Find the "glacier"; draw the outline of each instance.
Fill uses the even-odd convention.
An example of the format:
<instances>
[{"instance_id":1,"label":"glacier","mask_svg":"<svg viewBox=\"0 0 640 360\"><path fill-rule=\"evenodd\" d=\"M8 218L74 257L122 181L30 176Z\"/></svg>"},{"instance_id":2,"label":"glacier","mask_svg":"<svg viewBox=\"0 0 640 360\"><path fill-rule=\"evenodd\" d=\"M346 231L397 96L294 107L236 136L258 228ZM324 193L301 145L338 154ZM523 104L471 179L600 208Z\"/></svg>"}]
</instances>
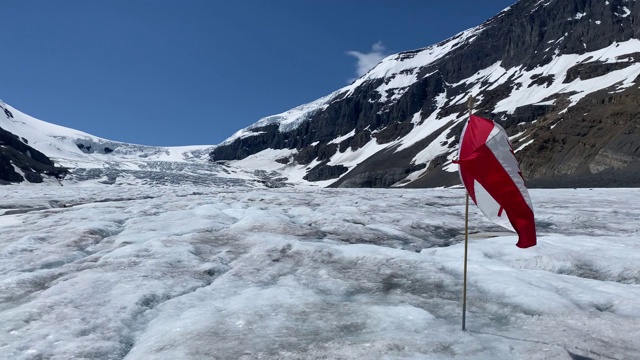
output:
<instances>
[{"instance_id":1,"label":"glacier","mask_svg":"<svg viewBox=\"0 0 640 360\"><path fill-rule=\"evenodd\" d=\"M640 245L640 210L635 202L640 189L592 189L532 190L540 243L527 251L515 247L516 237L487 221L475 207L471 207L467 330L461 331L464 205L464 189L345 189L295 188L266 189L242 186L147 186L119 184L108 186L85 180L76 184L11 186L0 202L0 359L498 359L631 359L640 357L640 263L636 260Z\"/></svg>"}]
</instances>

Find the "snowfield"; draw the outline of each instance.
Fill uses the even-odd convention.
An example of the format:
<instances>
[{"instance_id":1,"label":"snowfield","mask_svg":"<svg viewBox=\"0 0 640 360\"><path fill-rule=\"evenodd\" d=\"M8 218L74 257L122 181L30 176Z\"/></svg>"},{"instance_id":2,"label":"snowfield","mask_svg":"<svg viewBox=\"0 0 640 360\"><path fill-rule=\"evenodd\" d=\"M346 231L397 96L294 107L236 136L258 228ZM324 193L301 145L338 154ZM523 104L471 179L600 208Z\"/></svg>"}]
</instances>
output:
<instances>
[{"instance_id":1,"label":"snowfield","mask_svg":"<svg viewBox=\"0 0 640 360\"><path fill-rule=\"evenodd\" d=\"M269 189L197 187L73 186L7 186L0 189L0 359L467 359L640 359L640 207L636 204L640 189L601 189L531 190L538 223L539 245L526 250L515 248L516 237L486 221L475 207L471 207L467 332L461 332L464 202L462 189L384 190L360 189Z\"/></svg>"}]
</instances>

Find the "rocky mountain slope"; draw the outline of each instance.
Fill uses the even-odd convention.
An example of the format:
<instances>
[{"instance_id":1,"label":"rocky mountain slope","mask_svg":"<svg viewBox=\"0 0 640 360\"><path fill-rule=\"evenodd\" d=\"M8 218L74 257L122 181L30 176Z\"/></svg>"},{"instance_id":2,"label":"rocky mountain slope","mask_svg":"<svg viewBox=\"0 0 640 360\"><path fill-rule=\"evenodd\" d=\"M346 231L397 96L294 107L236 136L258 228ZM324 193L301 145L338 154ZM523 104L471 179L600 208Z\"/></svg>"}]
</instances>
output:
<instances>
[{"instance_id":1,"label":"rocky mountain slope","mask_svg":"<svg viewBox=\"0 0 640 360\"><path fill-rule=\"evenodd\" d=\"M310 182L324 186L347 187L417 187L451 185L458 182L454 158L460 131L467 116L466 101L469 96L476 97L475 113L498 121L509 133L529 186L640 186L640 2L633 0L521 0L486 22L435 45L390 56L352 84L318 100L278 115L268 117L237 133L211 151L210 160L245 167L281 172L292 182Z\"/></svg>"},{"instance_id":2,"label":"rocky mountain slope","mask_svg":"<svg viewBox=\"0 0 640 360\"><path fill-rule=\"evenodd\" d=\"M0 127L0 184L5 184L26 181L33 183L38 183L43 182L42 174L58 179L68 173L67 169L60 167L56 167L54 163L51 159L41 152L28 145L28 139L20 137ZM13 113L5 103L0 100L0 109L3 111L0 117L4 116L10 122L14 117Z\"/></svg>"}]
</instances>

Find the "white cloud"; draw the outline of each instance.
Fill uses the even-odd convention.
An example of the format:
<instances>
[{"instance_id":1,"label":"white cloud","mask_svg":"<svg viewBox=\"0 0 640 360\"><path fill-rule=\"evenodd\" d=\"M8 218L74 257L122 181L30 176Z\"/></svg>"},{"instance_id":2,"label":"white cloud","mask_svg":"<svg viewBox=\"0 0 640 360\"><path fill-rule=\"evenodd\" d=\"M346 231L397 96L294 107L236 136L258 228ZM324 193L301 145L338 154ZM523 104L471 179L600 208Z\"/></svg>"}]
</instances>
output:
<instances>
[{"instance_id":1,"label":"white cloud","mask_svg":"<svg viewBox=\"0 0 640 360\"><path fill-rule=\"evenodd\" d=\"M357 58L357 68L356 73L357 77L362 76L379 63L383 58L387 56L385 52L386 49L380 41L372 45L371 51L367 53L363 53L358 51L348 51L347 54L356 58Z\"/></svg>"}]
</instances>

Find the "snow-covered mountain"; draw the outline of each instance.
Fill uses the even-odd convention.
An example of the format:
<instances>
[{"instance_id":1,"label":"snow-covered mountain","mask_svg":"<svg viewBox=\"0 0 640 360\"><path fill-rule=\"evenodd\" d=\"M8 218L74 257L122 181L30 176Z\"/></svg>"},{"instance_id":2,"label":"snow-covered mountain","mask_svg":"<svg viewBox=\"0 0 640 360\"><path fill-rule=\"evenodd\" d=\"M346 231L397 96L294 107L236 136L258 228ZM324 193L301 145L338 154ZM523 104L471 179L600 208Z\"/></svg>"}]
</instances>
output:
<instances>
[{"instance_id":1,"label":"snow-covered mountain","mask_svg":"<svg viewBox=\"0 0 640 360\"><path fill-rule=\"evenodd\" d=\"M76 130L49 123L32 117L5 103L1 103L2 108L8 110L0 114L0 182L22 182L39 183L45 181L63 182L94 181L109 184L214 184L241 185L255 184L271 186L278 186L277 179L261 171L247 171L213 163L207 159L212 146L163 147L138 145L108 140Z\"/></svg>"},{"instance_id":2,"label":"snow-covered mountain","mask_svg":"<svg viewBox=\"0 0 640 360\"><path fill-rule=\"evenodd\" d=\"M474 112L498 121L508 130L529 185L548 186L640 185L640 4L635 0L521 0L486 22L435 45L390 56L353 83L325 97L277 115L267 117L233 135L210 152L212 160L250 168L281 172L291 181L343 187L435 186L457 184L456 166L452 164L459 134L467 116L466 103L470 95L476 98Z\"/></svg>"},{"instance_id":3,"label":"snow-covered mountain","mask_svg":"<svg viewBox=\"0 0 640 360\"><path fill-rule=\"evenodd\" d=\"M12 115L0 113L0 182L39 182L53 177L73 181L96 180L105 183L253 183L280 187L283 183L341 187L425 187L458 184L456 165L452 164L462 126L467 117L467 98L475 96L475 114L497 120L509 133L529 186L639 186L640 180L640 2L633 0L521 0L486 22L435 45L390 56L353 83L324 97L277 115L267 117L236 133L217 146L168 147L143 146L112 141L35 119L6 104L2 104Z\"/></svg>"}]
</instances>

